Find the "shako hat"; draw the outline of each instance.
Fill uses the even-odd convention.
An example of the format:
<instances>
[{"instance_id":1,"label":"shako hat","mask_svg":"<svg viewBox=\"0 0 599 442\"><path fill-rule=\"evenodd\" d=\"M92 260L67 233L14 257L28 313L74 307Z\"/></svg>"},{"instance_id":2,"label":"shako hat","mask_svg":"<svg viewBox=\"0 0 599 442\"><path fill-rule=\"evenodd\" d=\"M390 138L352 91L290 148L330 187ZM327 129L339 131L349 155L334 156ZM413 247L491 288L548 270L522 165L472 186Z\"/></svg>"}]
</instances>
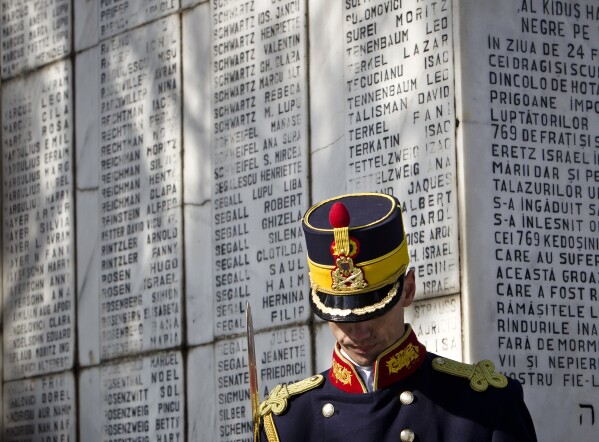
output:
<instances>
[{"instance_id":1,"label":"shako hat","mask_svg":"<svg viewBox=\"0 0 599 442\"><path fill-rule=\"evenodd\" d=\"M315 314L324 320L336 322L354 322L367 320L382 315L392 308L401 297L404 277L409 261L406 238L404 232L400 205L397 199L392 196L376 193L357 193L339 196L316 204L307 210L302 222L307 248L311 288L310 305Z\"/></svg>"}]
</instances>

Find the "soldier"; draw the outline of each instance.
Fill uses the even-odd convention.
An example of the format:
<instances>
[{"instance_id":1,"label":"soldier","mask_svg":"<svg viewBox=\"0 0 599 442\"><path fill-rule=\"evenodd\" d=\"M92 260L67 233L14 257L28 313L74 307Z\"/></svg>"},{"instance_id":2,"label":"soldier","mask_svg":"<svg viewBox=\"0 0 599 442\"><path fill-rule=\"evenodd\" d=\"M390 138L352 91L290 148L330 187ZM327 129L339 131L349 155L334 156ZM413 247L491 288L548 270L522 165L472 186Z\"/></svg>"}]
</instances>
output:
<instances>
[{"instance_id":1,"label":"soldier","mask_svg":"<svg viewBox=\"0 0 599 442\"><path fill-rule=\"evenodd\" d=\"M419 341L409 324L404 324L404 309L412 303L415 295L415 271L408 268L409 259L400 206L395 198L384 194L362 193L341 196L318 203L307 211L302 222L307 246L311 288L309 300L315 314L328 322L336 341L330 370L294 384L275 387L260 406L262 440L287 442L296 441L474 441L536 441L534 426L523 399L523 392L519 383L496 372L491 361L482 361L475 365L465 364L431 354Z\"/></svg>"}]
</instances>

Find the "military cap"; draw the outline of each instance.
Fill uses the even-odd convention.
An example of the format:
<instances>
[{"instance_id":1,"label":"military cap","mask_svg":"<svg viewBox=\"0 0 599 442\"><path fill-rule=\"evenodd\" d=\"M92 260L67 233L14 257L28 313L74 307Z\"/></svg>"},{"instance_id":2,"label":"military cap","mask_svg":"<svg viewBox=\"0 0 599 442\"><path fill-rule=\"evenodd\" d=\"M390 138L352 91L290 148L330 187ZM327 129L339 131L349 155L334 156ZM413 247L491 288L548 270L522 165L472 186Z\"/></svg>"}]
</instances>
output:
<instances>
[{"instance_id":1,"label":"military cap","mask_svg":"<svg viewBox=\"0 0 599 442\"><path fill-rule=\"evenodd\" d=\"M394 196L376 193L358 193L338 196L315 204L304 215L302 223L306 244L311 287L310 304L315 314L324 320L338 322L354 322L368 320L384 314L394 306L401 297L404 277L409 261L406 237L404 231L400 204Z\"/></svg>"}]
</instances>

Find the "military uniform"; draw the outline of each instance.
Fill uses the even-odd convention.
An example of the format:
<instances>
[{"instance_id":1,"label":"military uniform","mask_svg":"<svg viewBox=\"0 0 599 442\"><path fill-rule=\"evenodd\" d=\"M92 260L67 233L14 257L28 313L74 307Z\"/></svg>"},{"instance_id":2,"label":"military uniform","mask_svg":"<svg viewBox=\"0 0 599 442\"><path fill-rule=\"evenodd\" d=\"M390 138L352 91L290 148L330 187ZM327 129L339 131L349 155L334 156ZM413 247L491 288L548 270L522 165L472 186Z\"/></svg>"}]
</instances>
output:
<instances>
[{"instance_id":1,"label":"military uniform","mask_svg":"<svg viewBox=\"0 0 599 442\"><path fill-rule=\"evenodd\" d=\"M339 441L404 441L431 442L536 441L534 426L523 400L523 393L520 384L497 373L489 360L475 365L463 364L428 353L409 327L405 336L393 346L379 356L374 367L374 390L369 393L352 363L335 348L332 367L322 374L285 387L279 385L261 405L262 423L262 441L274 442Z\"/></svg>"},{"instance_id":2,"label":"military uniform","mask_svg":"<svg viewBox=\"0 0 599 442\"><path fill-rule=\"evenodd\" d=\"M337 340L331 368L322 374L288 386L277 386L260 406L262 440L287 442L326 441L428 441L433 442L536 441L533 424L523 400L522 387L517 383L496 372L490 360L469 366L427 352L410 327L403 324L403 309L411 304L415 293L414 272L407 270L409 262L408 248L399 201L392 196L373 193L360 193L339 196L316 204L307 211L302 222L307 251L311 290L309 300L313 313L330 323ZM363 354L357 356L372 364L372 387L370 392L345 350L355 352L356 346ZM375 334L360 348L362 337L355 335L357 328ZM384 324L384 330L368 329L374 324ZM388 347L377 356L379 342ZM368 350L369 344L376 349L372 355Z\"/></svg>"}]
</instances>

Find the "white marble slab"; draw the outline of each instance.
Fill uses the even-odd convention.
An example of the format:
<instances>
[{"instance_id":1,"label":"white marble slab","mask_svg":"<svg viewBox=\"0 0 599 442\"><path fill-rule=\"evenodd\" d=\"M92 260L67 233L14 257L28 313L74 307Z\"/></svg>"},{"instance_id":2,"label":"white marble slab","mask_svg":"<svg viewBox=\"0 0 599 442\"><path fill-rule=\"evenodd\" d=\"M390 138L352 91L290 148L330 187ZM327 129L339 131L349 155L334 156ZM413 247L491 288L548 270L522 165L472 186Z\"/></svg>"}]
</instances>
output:
<instances>
[{"instance_id":1,"label":"white marble slab","mask_svg":"<svg viewBox=\"0 0 599 442\"><path fill-rule=\"evenodd\" d=\"M212 381L215 377L214 345L192 347L189 352L187 358L187 373L190 373L186 381L188 412L187 436L189 441L218 440L216 429L216 419L217 409L214 405L216 400L217 405L227 400L225 393L216 393L216 384Z\"/></svg>"},{"instance_id":2,"label":"white marble slab","mask_svg":"<svg viewBox=\"0 0 599 442\"><path fill-rule=\"evenodd\" d=\"M77 425L77 403L74 377L70 371L64 373L35 378L4 383L3 401L4 411L4 417L3 440L7 442L11 441L32 440L39 441L59 439L75 440Z\"/></svg>"},{"instance_id":3,"label":"white marble slab","mask_svg":"<svg viewBox=\"0 0 599 442\"><path fill-rule=\"evenodd\" d=\"M2 97L3 149L3 243L4 341L5 355L4 378L10 380L28 376L65 370L72 366L74 350L74 238L71 232L73 222L72 131L73 119L71 62L64 61L42 69L31 75L4 84Z\"/></svg>"},{"instance_id":4,"label":"white marble slab","mask_svg":"<svg viewBox=\"0 0 599 442\"><path fill-rule=\"evenodd\" d=\"M142 2L133 2L113 0L108 0L100 3L98 10L98 15L100 34L100 39L113 36L156 19L164 17L175 12L179 9L179 0L150 0Z\"/></svg>"},{"instance_id":5,"label":"white marble slab","mask_svg":"<svg viewBox=\"0 0 599 442\"><path fill-rule=\"evenodd\" d=\"M38 2L34 0L3 0L1 4L2 10L2 33L0 37L1 57L1 76L3 80L59 59L70 53L71 41L71 0L51 0L47 2Z\"/></svg>"},{"instance_id":6,"label":"white marble slab","mask_svg":"<svg viewBox=\"0 0 599 442\"><path fill-rule=\"evenodd\" d=\"M416 300L410 307L405 310L405 322L411 325L418 338L426 347L428 351L452 359L460 361L463 359L462 352L462 327L460 301L459 294L420 301Z\"/></svg>"},{"instance_id":7,"label":"white marble slab","mask_svg":"<svg viewBox=\"0 0 599 442\"><path fill-rule=\"evenodd\" d=\"M101 358L108 358L134 353L147 349L169 348L180 344L182 339L181 324L182 264L181 127L180 105L181 95L180 25L178 16L174 15L101 42L100 61L100 101L99 105L101 166L100 202L101 224L99 253L101 257L100 285L101 305Z\"/></svg>"},{"instance_id":8,"label":"white marble slab","mask_svg":"<svg viewBox=\"0 0 599 442\"><path fill-rule=\"evenodd\" d=\"M81 370L78 379L79 403L78 409L79 429L79 440L97 441L101 440L103 421L98 417L102 416L102 394L99 393L98 388L101 384L101 371L99 367L93 367Z\"/></svg>"},{"instance_id":9,"label":"white marble slab","mask_svg":"<svg viewBox=\"0 0 599 442\"><path fill-rule=\"evenodd\" d=\"M210 59L210 12L208 3L204 3L182 14L183 56L183 79L186 92L183 97L183 121L184 159L183 176L185 212L186 293L187 330L188 342L193 345L211 342L214 336L214 293L211 285L205 282L213 280L212 239L206 232L211 231L212 215L211 195L213 170L211 156L211 64L206 61Z\"/></svg>"},{"instance_id":10,"label":"white marble slab","mask_svg":"<svg viewBox=\"0 0 599 442\"><path fill-rule=\"evenodd\" d=\"M290 2L284 5L276 5L266 1L233 5L218 4L212 9L213 89L212 103L213 129L213 184L212 188L214 292L215 300L215 335L222 336L237 333L245 329L245 303L248 299L255 305L255 329L306 321L309 316L306 301L308 283L304 254L303 236L299 220L309 205L307 181L307 141L306 38L305 5L301 2Z\"/></svg>"},{"instance_id":11,"label":"white marble slab","mask_svg":"<svg viewBox=\"0 0 599 442\"><path fill-rule=\"evenodd\" d=\"M100 34L99 12L100 2L93 0L73 0L74 10L74 24L73 29L75 48L76 52L78 52L93 47L99 42Z\"/></svg>"},{"instance_id":12,"label":"white marble slab","mask_svg":"<svg viewBox=\"0 0 599 442\"><path fill-rule=\"evenodd\" d=\"M99 205L100 193L99 189L101 172L100 167L100 120L98 116L98 107L100 92L98 85L100 81L100 47L94 47L79 54L76 59L75 70L75 85L78 92L75 97L75 103L79 111L76 121L76 145L75 152L77 188L76 192L77 210L77 253L78 335L79 363L85 366L97 364L100 360L100 300L98 295L100 291L100 256L97 252L100 245L100 222Z\"/></svg>"},{"instance_id":13,"label":"white marble slab","mask_svg":"<svg viewBox=\"0 0 599 442\"><path fill-rule=\"evenodd\" d=\"M311 182L313 203L338 195L347 193L347 166L343 158L347 142L345 130L345 86L343 69L344 61L343 36L343 18L340 5L336 3L311 0L309 4L310 80L310 110Z\"/></svg>"},{"instance_id":14,"label":"white marble slab","mask_svg":"<svg viewBox=\"0 0 599 442\"><path fill-rule=\"evenodd\" d=\"M453 40L451 2L428 4L377 1L365 3L345 3L343 11L345 86L346 139L343 151L346 159L348 191L375 191L396 195L402 204L406 232L410 246L410 259L417 272L419 297L430 297L458 292L459 288L455 138Z\"/></svg>"},{"instance_id":15,"label":"white marble slab","mask_svg":"<svg viewBox=\"0 0 599 442\"><path fill-rule=\"evenodd\" d=\"M181 8L183 9L188 8L192 8L199 4L208 4L211 2L208 0L181 0Z\"/></svg>"},{"instance_id":16,"label":"white marble slab","mask_svg":"<svg viewBox=\"0 0 599 442\"><path fill-rule=\"evenodd\" d=\"M328 323L322 323L315 325L315 338L316 348L314 348L316 364L315 373L319 373L328 369L331 368L333 351L335 343L335 340Z\"/></svg>"},{"instance_id":17,"label":"white marble slab","mask_svg":"<svg viewBox=\"0 0 599 442\"><path fill-rule=\"evenodd\" d=\"M596 68L599 34L596 24L599 11L594 1L572 4L510 1L499 4L462 1L460 5L460 78L463 100L460 111L462 150L459 156L463 164L463 224L460 232L464 239L465 293L463 300L466 329L465 354L472 360L492 358L500 371L517 379L523 384L540 440L580 439L591 440L597 435L594 414L598 407L596 388L599 382L595 369L598 319L596 286L597 272L597 184L599 180L599 161L593 152L598 146L599 114L584 107L589 95L590 80L583 72Z\"/></svg>"},{"instance_id":18,"label":"white marble slab","mask_svg":"<svg viewBox=\"0 0 599 442\"><path fill-rule=\"evenodd\" d=\"M181 354L177 351L168 351L116 364L101 366L100 383L87 388L102 398L101 436L102 440L109 439L120 434L126 434L158 440L183 440L186 426L185 421L184 364Z\"/></svg>"},{"instance_id":19,"label":"white marble slab","mask_svg":"<svg viewBox=\"0 0 599 442\"><path fill-rule=\"evenodd\" d=\"M215 344L215 372L217 393L216 422L216 429L220 441L231 441L252 435L247 342L245 337L220 341ZM255 335L255 350L260 403L267 396L270 390L280 383L288 383L301 380L312 375L310 332L307 326L280 329Z\"/></svg>"}]
</instances>

